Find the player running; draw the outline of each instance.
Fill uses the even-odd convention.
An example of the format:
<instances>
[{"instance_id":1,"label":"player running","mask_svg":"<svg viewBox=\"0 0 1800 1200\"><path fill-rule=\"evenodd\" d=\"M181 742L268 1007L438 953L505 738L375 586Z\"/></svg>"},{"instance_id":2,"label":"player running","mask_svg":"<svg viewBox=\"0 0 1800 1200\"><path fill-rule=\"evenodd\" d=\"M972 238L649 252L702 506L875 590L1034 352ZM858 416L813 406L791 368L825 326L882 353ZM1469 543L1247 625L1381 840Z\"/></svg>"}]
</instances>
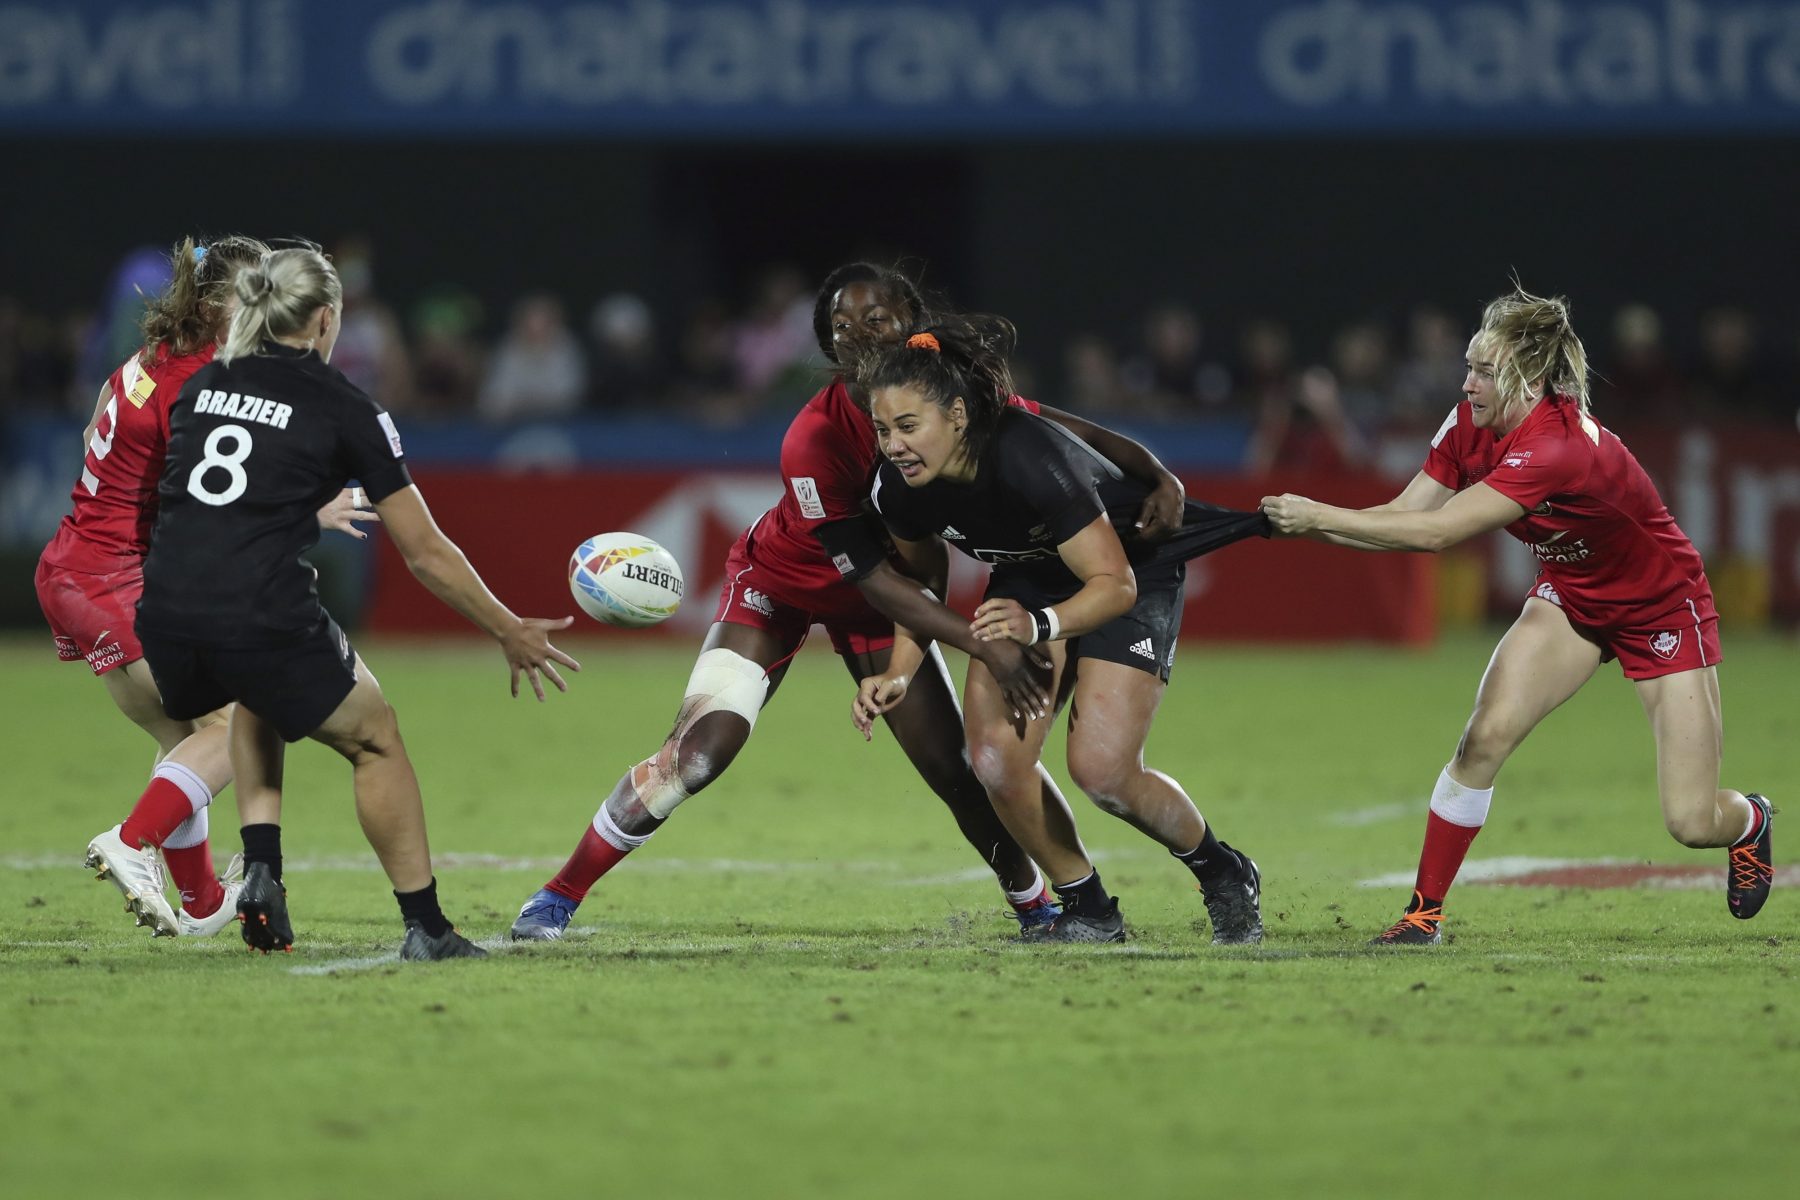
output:
<instances>
[{"instance_id":1,"label":"player running","mask_svg":"<svg viewBox=\"0 0 1800 1200\"><path fill-rule=\"evenodd\" d=\"M1144 490L1093 448L1042 418L1008 403L1013 326L999 317L951 318L859 363L858 382L870 395L874 428L883 457L871 496L903 560L916 562L941 552L944 540L991 568L986 594L968 630L983 643L1039 647L1049 660L1053 695L1072 697L1066 759L1071 777L1098 807L1123 819L1168 849L1199 881L1217 945L1260 942L1260 875L1253 860L1221 841L1176 780L1143 764L1144 745L1171 672L1182 611L1186 559L1268 530L1263 516L1186 502L1179 530L1155 544L1125 543L1118 532L1142 503ZM1047 705L1019 711L984 661L969 664L964 694L966 738L976 773L1008 827L1050 875L1064 911L1048 925L1025 931L1032 940L1059 942L1123 941L1124 920L1062 812L1046 817L1036 783L1054 711ZM887 671L862 680L852 714L861 730L904 698L939 626L924 629L901 622ZM845 563L847 574L874 570L878 558Z\"/></svg>"},{"instance_id":2,"label":"player running","mask_svg":"<svg viewBox=\"0 0 1800 1200\"><path fill-rule=\"evenodd\" d=\"M511 668L514 696L523 671L541 701L540 672L562 689L556 665L579 666L548 642L548 633L572 622L517 618L494 598L458 548L439 531L408 473L395 423L379 405L327 364L340 329L342 289L334 267L314 248L279 250L240 272L234 286L239 305L217 359L190 377L171 415L168 449L135 630L170 717L188 721L236 700L229 731L247 869L237 905L246 943L259 950L289 949L294 941L281 881L280 810L284 744L311 736L351 761L358 818L394 888L406 928L400 954L404 960L483 956L484 952L454 931L438 904L418 783L390 708L376 681L317 598L314 572L302 557L318 540L314 509L352 476L360 481L412 571L440 598L496 638Z\"/></svg>"},{"instance_id":3,"label":"player running","mask_svg":"<svg viewBox=\"0 0 1800 1200\"><path fill-rule=\"evenodd\" d=\"M1444 899L1490 808L1495 779L1510 755L1542 719L1577 692L1602 663L1616 658L1638 692L1656 742L1659 791L1665 826L1676 840L1689 847L1730 847L1726 897L1732 916L1747 920L1761 909L1772 887L1771 806L1766 797L1719 788L1722 742L1717 615L1701 559L1628 449L1589 415L1585 349L1570 325L1567 302L1515 291L1490 303L1467 352L1466 397L1438 430L1421 471L1393 501L1370 510L1344 510L1291 494L1262 501L1277 531L1369 550L1440 550L1499 527L1531 547L1541 570L1520 616L1495 649L1458 748L1435 784L1413 896L1402 918L1374 940L1381 945L1429 945L1441 941Z\"/></svg>"},{"instance_id":4,"label":"player running","mask_svg":"<svg viewBox=\"0 0 1800 1200\"><path fill-rule=\"evenodd\" d=\"M187 378L211 360L230 314L232 283L238 270L258 261L268 248L253 238L229 235L201 247L186 238L172 251L172 282L146 305L143 347L109 377L85 432L83 468L72 491L73 506L40 558L34 583L61 659L86 661L120 711L157 740L158 756L151 780L124 822L90 841L86 861L125 894L127 911L157 936L209 936L232 920L238 883L234 869L223 883L213 870L207 807L231 779L223 710L179 721L167 717L132 627L167 439L170 409ZM318 512L319 524L363 537L351 521L376 519L345 492ZM166 898L158 848L180 895L181 907L172 911Z\"/></svg>"},{"instance_id":5,"label":"player running","mask_svg":"<svg viewBox=\"0 0 1800 1200\"><path fill-rule=\"evenodd\" d=\"M686 687L675 727L658 752L624 773L602 804L564 868L525 903L511 931L515 939L546 940L560 938L589 889L662 825L680 803L718 778L741 750L813 624L823 624L834 648L858 681L888 670L896 616L924 600L920 585L887 565L853 582L839 570L853 548L874 541L864 507L877 456L869 414L840 377L811 398L791 424L780 451L785 495L732 546L715 618ZM918 667L908 703L885 713L889 729L925 782L947 805L966 839L992 870L1022 925L1046 924L1059 913L1037 868L1000 821L966 758L955 692L942 661L935 656ZM822 284L815 307L814 328L822 354L833 363L857 346L896 343L929 317L915 283L897 271L859 262L838 268ZM1048 408L1045 414L1101 446L1141 483L1135 517L1143 537L1158 537L1180 518L1183 486L1141 445ZM1048 705L1048 694L1021 646L975 640L961 620L943 640L981 658L1019 706ZM1045 808L1072 831L1066 804L1045 771L1035 777ZM942 594L949 562L944 554L918 567L919 578Z\"/></svg>"}]
</instances>

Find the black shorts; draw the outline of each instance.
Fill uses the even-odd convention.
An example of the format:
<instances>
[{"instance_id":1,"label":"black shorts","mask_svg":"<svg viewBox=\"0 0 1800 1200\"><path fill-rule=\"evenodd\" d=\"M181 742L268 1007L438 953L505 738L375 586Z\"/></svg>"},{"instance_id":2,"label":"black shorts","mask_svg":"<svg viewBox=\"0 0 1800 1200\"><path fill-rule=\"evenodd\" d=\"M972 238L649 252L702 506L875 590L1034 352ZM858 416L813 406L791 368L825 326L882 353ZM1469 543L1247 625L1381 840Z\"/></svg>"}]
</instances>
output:
<instances>
[{"instance_id":1,"label":"black shorts","mask_svg":"<svg viewBox=\"0 0 1800 1200\"><path fill-rule=\"evenodd\" d=\"M316 731L348 695L354 686L356 653L338 625L326 615L312 631L289 643L252 647L217 647L164 637L140 628L137 634L169 718L190 721L235 701L273 726L286 742L296 742Z\"/></svg>"},{"instance_id":2,"label":"black shorts","mask_svg":"<svg viewBox=\"0 0 1800 1200\"><path fill-rule=\"evenodd\" d=\"M1175 562L1139 572L1137 601L1128 612L1089 633L1068 640L1069 662L1091 659L1121 664L1156 675L1163 683L1169 682L1184 609L1186 563ZM1014 580L1004 590L990 590L990 595L1006 595L1032 611L1059 602L1047 594L1036 592L1027 582Z\"/></svg>"}]
</instances>

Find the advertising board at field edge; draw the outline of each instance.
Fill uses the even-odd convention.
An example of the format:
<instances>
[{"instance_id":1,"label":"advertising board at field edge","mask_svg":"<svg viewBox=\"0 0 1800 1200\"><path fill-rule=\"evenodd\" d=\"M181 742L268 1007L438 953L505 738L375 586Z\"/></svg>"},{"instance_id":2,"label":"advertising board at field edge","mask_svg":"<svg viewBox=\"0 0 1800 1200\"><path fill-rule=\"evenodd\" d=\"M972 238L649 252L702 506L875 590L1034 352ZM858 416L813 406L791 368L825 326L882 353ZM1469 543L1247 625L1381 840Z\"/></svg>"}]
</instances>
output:
<instances>
[{"instance_id":1,"label":"advertising board at field edge","mask_svg":"<svg viewBox=\"0 0 1800 1200\"><path fill-rule=\"evenodd\" d=\"M0 130L17 133L117 133L163 129L172 117L191 133L234 131L352 135L735 136L798 138L901 128L938 141L995 137L1353 132L1378 135L1476 130L1542 133L1776 132L1800 129L1800 0L1258 0L643 0L35 0L0 3Z\"/></svg>"}]
</instances>

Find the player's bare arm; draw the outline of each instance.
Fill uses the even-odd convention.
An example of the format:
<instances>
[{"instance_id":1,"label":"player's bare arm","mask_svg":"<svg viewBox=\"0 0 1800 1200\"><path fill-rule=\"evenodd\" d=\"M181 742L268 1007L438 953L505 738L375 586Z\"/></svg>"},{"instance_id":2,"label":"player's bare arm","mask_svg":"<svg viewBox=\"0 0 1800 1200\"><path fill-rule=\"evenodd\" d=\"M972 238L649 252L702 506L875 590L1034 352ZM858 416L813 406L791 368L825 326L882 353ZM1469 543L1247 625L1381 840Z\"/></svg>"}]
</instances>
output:
<instances>
[{"instance_id":1,"label":"player's bare arm","mask_svg":"<svg viewBox=\"0 0 1800 1200\"><path fill-rule=\"evenodd\" d=\"M878 611L896 622L898 636L904 631L924 642L937 641L964 651L987 667L1016 713L1036 716L1050 711L1047 665L1015 643L985 642L976 637L966 619L928 594L918 583L885 561L857 582L861 592ZM928 566L934 554L929 542L937 542L934 555L942 560L945 550L940 539L909 540L894 538L896 549L909 570Z\"/></svg>"},{"instance_id":2,"label":"player's bare arm","mask_svg":"<svg viewBox=\"0 0 1800 1200\"><path fill-rule=\"evenodd\" d=\"M1420 471L1394 499L1383 504L1360 510L1364 512L1423 512L1439 510L1456 492L1440 483L1426 472ZM1315 529L1304 533L1290 533L1277 527L1275 532L1288 536L1304 536L1312 539L1350 548L1374 551L1390 549L1390 547L1349 536Z\"/></svg>"},{"instance_id":3,"label":"player's bare arm","mask_svg":"<svg viewBox=\"0 0 1800 1200\"><path fill-rule=\"evenodd\" d=\"M1044 610L1053 626L1048 637L1073 638L1092 631L1129 611L1137 600L1136 578L1117 535L1103 513L1057 548L1063 563L1083 584L1073 596ZM1029 645L1041 639L1035 615L1013 599L996 598L985 601L977 610L971 630L982 641L1007 640Z\"/></svg>"},{"instance_id":4,"label":"player's bare arm","mask_svg":"<svg viewBox=\"0 0 1800 1200\"><path fill-rule=\"evenodd\" d=\"M1182 527L1185 486L1149 449L1133 439L1064 411L1040 403L1039 410L1041 415L1058 423L1092 447L1128 475L1153 489L1145 498L1134 525L1138 537L1148 541L1164 537Z\"/></svg>"},{"instance_id":5,"label":"player's bare arm","mask_svg":"<svg viewBox=\"0 0 1800 1200\"><path fill-rule=\"evenodd\" d=\"M1450 497L1442 506L1430 509L1388 509L1354 510L1337 508L1291 494L1263 498L1262 506L1278 533L1297 535L1326 534L1349 539L1368 548L1433 552L1440 551L1481 533L1503 528L1525 515L1526 508L1482 482Z\"/></svg>"},{"instance_id":6,"label":"player's bare arm","mask_svg":"<svg viewBox=\"0 0 1800 1200\"><path fill-rule=\"evenodd\" d=\"M549 632L570 627L572 615L556 620L517 617L491 593L460 549L437 527L417 486L407 486L377 503L377 511L412 573L440 599L498 641L510 666L512 695L519 695L519 676L523 672L540 702L545 696L540 673L560 691L568 690L555 664L579 671L579 662L549 643Z\"/></svg>"}]
</instances>

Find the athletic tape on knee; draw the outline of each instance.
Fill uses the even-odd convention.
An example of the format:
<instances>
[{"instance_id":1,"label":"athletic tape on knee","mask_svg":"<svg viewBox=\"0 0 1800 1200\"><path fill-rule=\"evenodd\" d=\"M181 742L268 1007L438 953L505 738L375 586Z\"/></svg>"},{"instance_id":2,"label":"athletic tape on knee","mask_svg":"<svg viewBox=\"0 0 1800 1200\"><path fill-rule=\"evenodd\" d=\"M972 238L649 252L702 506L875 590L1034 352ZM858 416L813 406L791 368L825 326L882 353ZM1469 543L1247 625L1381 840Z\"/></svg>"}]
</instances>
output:
<instances>
[{"instance_id":1,"label":"athletic tape on knee","mask_svg":"<svg viewBox=\"0 0 1800 1200\"><path fill-rule=\"evenodd\" d=\"M1484 825L1491 805L1493 789L1472 789L1458 783L1451 777L1447 765L1440 773L1430 803L1430 810L1445 820L1463 827L1478 828Z\"/></svg>"},{"instance_id":2,"label":"athletic tape on knee","mask_svg":"<svg viewBox=\"0 0 1800 1200\"><path fill-rule=\"evenodd\" d=\"M632 768L633 784L640 801L652 816L663 820L691 794L681 776L680 749L684 737L702 717L718 712L728 712L742 717L753 729L769 687L763 667L729 649L717 648L701 653L690 676L675 728L659 753Z\"/></svg>"},{"instance_id":3,"label":"athletic tape on knee","mask_svg":"<svg viewBox=\"0 0 1800 1200\"><path fill-rule=\"evenodd\" d=\"M202 808L193 814L173 831L162 843L162 848L166 850L181 850L198 846L205 842L209 835L209 817L207 808Z\"/></svg>"},{"instance_id":4,"label":"athletic tape on knee","mask_svg":"<svg viewBox=\"0 0 1800 1200\"><path fill-rule=\"evenodd\" d=\"M197 773L179 763L167 761L158 764L152 777L167 780L179 788L187 798L193 811L197 813L206 808L213 801L213 794L202 778Z\"/></svg>"}]
</instances>

